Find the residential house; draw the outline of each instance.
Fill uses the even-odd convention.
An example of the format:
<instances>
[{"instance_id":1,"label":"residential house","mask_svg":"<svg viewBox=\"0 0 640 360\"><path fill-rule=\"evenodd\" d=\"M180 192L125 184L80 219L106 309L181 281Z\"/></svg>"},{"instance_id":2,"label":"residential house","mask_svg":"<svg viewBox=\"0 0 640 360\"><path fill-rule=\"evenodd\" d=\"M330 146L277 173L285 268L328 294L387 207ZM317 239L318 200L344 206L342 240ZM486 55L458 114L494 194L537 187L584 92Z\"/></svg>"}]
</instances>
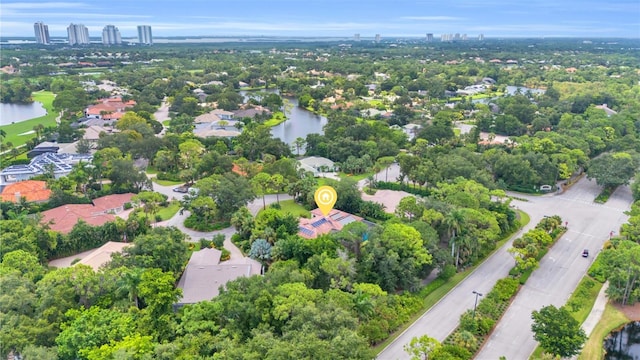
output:
<instances>
[{"instance_id":1,"label":"residential house","mask_svg":"<svg viewBox=\"0 0 640 360\"><path fill-rule=\"evenodd\" d=\"M221 251L213 248L206 248L199 251L193 252L189 261L178 283L178 287L183 290L183 295L177 305L191 304L203 301L211 300L219 294L221 288L228 282L244 276L248 277L261 274L261 264L254 260L249 258L232 259L221 263Z\"/></svg>"},{"instance_id":2,"label":"residential house","mask_svg":"<svg viewBox=\"0 0 640 360\"><path fill-rule=\"evenodd\" d=\"M81 161L89 163L92 159L92 155L82 154L63 154L48 152L34 157L28 165L23 164L17 165L12 165L3 169L0 173L0 186L4 186L8 184L30 179L38 175L42 175L52 171L55 179L68 175L71 171L74 165Z\"/></svg>"},{"instance_id":3,"label":"residential house","mask_svg":"<svg viewBox=\"0 0 640 360\"><path fill-rule=\"evenodd\" d=\"M318 177L327 172L333 172L337 171L337 167L334 162L329 159L322 157L311 156L298 160L299 165L302 170L308 171L313 173L314 177Z\"/></svg>"},{"instance_id":4,"label":"residential house","mask_svg":"<svg viewBox=\"0 0 640 360\"><path fill-rule=\"evenodd\" d=\"M111 261L112 254L117 253L121 253L124 248L133 245L129 243L117 242L109 241L102 246L94 250L75 264L83 264L92 267L94 271L98 271L103 265Z\"/></svg>"},{"instance_id":5,"label":"residential house","mask_svg":"<svg viewBox=\"0 0 640 360\"><path fill-rule=\"evenodd\" d=\"M41 223L49 225L50 229L65 234L70 232L75 225L81 220L92 226L100 226L108 222L115 220L115 214L123 211L126 203L130 202L134 194L129 193L125 194L116 194L94 199L92 204L70 204L64 205L42 212L42 218Z\"/></svg>"},{"instance_id":6,"label":"residential house","mask_svg":"<svg viewBox=\"0 0 640 360\"><path fill-rule=\"evenodd\" d=\"M135 101L131 100L124 102L121 97L112 97L104 99L100 99L97 104L91 105L85 109L85 117L107 120L116 120L122 117L128 108L130 108L136 105Z\"/></svg>"},{"instance_id":7,"label":"residential house","mask_svg":"<svg viewBox=\"0 0 640 360\"><path fill-rule=\"evenodd\" d=\"M298 235L304 238L313 239L321 235L339 231L346 225L353 222L364 222L363 218L337 209L332 209L327 216L323 215L319 208L311 211L312 218L300 218L299 223L299 230Z\"/></svg>"},{"instance_id":8,"label":"residential house","mask_svg":"<svg viewBox=\"0 0 640 360\"><path fill-rule=\"evenodd\" d=\"M263 116L270 115L271 111L265 107L259 106L250 107L233 111L233 117L236 119L242 119L246 117L252 119L258 116Z\"/></svg>"},{"instance_id":9,"label":"residential house","mask_svg":"<svg viewBox=\"0 0 640 360\"><path fill-rule=\"evenodd\" d=\"M211 113L218 116L219 119L227 121L234 120L234 113L229 111L226 111L222 109L216 109L209 112Z\"/></svg>"},{"instance_id":10,"label":"residential house","mask_svg":"<svg viewBox=\"0 0 640 360\"><path fill-rule=\"evenodd\" d=\"M47 188L45 181L28 180L10 184L3 188L0 197L3 202L12 202L16 203L21 201L23 199L28 202L47 202L51 195L51 190Z\"/></svg>"},{"instance_id":11,"label":"residential house","mask_svg":"<svg viewBox=\"0 0 640 360\"><path fill-rule=\"evenodd\" d=\"M104 127L97 125L92 125L84 129L84 132L83 139L90 141L92 143L97 143L97 142L100 138L100 134L102 133L109 134L112 132L111 129L108 129Z\"/></svg>"}]
</instances>

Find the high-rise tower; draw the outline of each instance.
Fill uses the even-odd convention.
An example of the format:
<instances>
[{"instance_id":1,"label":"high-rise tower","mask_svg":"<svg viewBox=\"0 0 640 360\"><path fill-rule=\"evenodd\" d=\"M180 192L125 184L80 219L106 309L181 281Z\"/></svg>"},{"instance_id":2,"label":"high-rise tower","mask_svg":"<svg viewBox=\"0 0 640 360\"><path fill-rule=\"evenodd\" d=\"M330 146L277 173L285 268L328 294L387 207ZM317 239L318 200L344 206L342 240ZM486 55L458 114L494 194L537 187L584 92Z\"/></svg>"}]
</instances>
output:
<instances>
[{"instance_id":1,"label":"high-rise tower","mask_svg":"<svg viewBox=\"0 0 640 360\"><path fill-rule=\"evenodd\" d=\"M122 43L121 36L121 35L118 28L113 25L107 25L103 28L102 37L102 43L106 45L115 45L120 44Z\"/></svg>"},{"instance_id":2,"label":"high-rise tower","mask_svg":"<svg viewBox=\"0 0 640 360\"><path fill-rule=\"evenodd\" d=\"M42 22L38 22L34 23L34 29L36 41L36 43L41 44L50 44L50 38L48 29L48 25L47 25Z\"/></svg>"},{"instance_id":3,"label":"high-rise tower","mask_svg":"<svg viewBox=\"0 0 640 360\"><path fill-rule=\"evenodd\" d=\"M151 26L147 25L140 25L137 27L138 33L138 42L141 44L145 44L149 45L153 44Z\"/></svg>"},{"instance_id":4,"label":"high-rise tower","mask_svg":"<svg viewBox=\"0 0 640 360\"><path fill-rule=\"evenodd\" d=\"M71 23L67 28L68 38L69 45L81 45L90 43L89 37L88 28L82 24L75 24Z\"/></svg>"}]
</instances>

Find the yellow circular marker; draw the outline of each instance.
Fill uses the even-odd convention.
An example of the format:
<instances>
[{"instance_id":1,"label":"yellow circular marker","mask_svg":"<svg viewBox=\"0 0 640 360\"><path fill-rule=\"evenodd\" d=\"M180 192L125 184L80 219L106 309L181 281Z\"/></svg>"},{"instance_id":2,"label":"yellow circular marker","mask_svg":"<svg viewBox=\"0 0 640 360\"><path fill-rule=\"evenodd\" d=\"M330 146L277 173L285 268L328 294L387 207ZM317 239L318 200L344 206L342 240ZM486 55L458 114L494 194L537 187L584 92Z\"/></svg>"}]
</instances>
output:
<instances>
[{"instance_id":1,"label":"yellow circular marker","mask_svg":"<svg viewBox=\"0 0 640 360\"><path fill-rule=\"evenodd\" d=\"M337 200L337 192L333 187L329 186L320 186L316 191L314 195L315 201L318 207L321 211L324 216L327 216L332 209L335 204Z\"/></svg>"}]
</instances>

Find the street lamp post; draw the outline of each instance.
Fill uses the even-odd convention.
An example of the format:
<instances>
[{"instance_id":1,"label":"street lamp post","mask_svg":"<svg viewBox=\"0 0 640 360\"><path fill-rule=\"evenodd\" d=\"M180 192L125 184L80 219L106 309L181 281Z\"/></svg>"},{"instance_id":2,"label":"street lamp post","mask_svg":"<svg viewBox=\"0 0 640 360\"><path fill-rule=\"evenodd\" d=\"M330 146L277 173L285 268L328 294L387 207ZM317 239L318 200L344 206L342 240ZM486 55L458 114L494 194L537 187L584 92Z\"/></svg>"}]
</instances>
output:
<instances>
[{"instance_id":1,"label":"street lamp post","mask_svg":"<svg viewBox=\"0 0 640 360\"><path fill-rule=\"evenodd\" d=\"M484 296L483 295L483 294L478 292L474 290L472 293L475 294L475 300L473 312L473 319L475 319L476 307L477 307L478 297Z\"/></svg>"}]
</instances>

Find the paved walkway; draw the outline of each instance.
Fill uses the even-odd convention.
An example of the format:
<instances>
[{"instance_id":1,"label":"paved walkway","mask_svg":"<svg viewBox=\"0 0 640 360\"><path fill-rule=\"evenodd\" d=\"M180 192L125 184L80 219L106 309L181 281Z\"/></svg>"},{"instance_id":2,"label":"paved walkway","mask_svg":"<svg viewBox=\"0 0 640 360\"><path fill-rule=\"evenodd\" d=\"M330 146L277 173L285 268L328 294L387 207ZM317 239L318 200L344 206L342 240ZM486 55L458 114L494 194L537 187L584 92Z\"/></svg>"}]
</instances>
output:
<instances>
[{"instance_id":1,"label":"paved walkway","mask_svg":"<svg viewBox=\"0 0 640 360\"><path fill-rule=\"evenodd\" d=\"M587 318L582 324L582 328L585 332L587 336L591 336L590 335L597 324L600 320L607 304L608 300L605 293L608 288L609 284L608 282L605 282L600 291L592 308L590 313Z\"/></svg>"}]
</instances>

